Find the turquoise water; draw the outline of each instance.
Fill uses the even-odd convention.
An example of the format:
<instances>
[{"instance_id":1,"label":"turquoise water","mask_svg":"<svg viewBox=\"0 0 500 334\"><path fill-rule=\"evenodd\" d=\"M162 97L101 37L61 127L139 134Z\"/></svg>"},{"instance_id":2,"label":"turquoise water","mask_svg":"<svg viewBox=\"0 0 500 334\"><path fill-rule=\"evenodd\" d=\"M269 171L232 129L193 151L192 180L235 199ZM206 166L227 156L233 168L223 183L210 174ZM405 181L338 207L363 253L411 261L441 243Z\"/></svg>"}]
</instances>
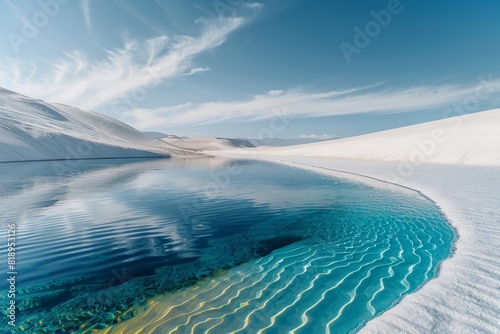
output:
<instances>
[{"instance_id":1,"label":"turquoise water","mask_svg":"<svg viewBox=\"0 0 500 334\"><path fill-rule=\"evenodd\" d=\"M65 332L92 332L95 328L120 333L226 333L230 332L253 333L346 333L354 330L435 275L438 263L449 256L454 236L444 217L432 203L415 192L402 189L395 191L324 177L304 171L263 162L197 159L186 161L161 160L137 161L105 160L84 161L63 170L52 163L8 164L0 166L2 189L2 224L15 222L18 230L18 326L16 332L40 333Z\"/></svg>"}]
</instances>

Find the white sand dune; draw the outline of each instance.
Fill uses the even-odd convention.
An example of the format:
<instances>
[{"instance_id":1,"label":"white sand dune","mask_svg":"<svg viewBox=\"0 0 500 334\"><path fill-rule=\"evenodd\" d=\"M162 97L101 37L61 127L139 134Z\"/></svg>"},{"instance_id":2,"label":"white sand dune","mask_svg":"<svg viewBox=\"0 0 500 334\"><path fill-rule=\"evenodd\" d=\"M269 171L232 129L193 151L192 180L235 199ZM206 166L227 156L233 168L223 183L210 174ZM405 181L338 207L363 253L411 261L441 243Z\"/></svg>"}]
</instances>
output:
<instances>
[{"instance_id":1,"label":"white sand dune","mask_svg":"<svg viewBox=\"0 0 500 334\"><path fill-rule=\"evenodd\" d=\"M200 155L176 148L160 140L150 137L131 127L110 117L60 104L52 104L39 100L34 99L0 88L0 162L38 160L133 157L170 156L168 157Z\"/></svg>"},{"instance_id":2,"label":"white sand dune","mask_svg":"<svg viewBox=\"0 0 500 334\"><path fill-rule=\"evenodd\" d=\"M213 137L192 138L186 137L169 136L162 138L162 140L174 146L179 148L200 151L213 151L228 150L238 148L245 148L254 147L254 145L247 140L241 139L233 139Z\"/></svg>"},{"instance_id":3,"label":"white sand dune","mask_svg":"<svg viewBox=\"0 0 500 334\"><path fill-rule=\"evenodd\" d=\"M417 165L423 162L430 163L448 163L452 164L500 166L500 108L487 111L444 119L360 136L316 143L285 147L259 148L259 154L281 156L323 157L327 158L384 161L407 161Z\"/></svg>"},{"instance_id":4,"label":"white sand dune","mask_svg":"<svg viewBox=\"0 0 500 334\"><path fill-rule=\"evenodd\" d=\"M345 139L291 147L246 149L212 153L231 157L264 159L296 166L316 172L361 181L373 178L415 189L433 200L442 208L459 235L454 256L443 262L438 278L428 282L418 291L405 297L399 304L366 324L360 332L367 333L499 333L500 325L500 133L500 108L466 116L447 119Z\"/></svg>"}]
</instances>

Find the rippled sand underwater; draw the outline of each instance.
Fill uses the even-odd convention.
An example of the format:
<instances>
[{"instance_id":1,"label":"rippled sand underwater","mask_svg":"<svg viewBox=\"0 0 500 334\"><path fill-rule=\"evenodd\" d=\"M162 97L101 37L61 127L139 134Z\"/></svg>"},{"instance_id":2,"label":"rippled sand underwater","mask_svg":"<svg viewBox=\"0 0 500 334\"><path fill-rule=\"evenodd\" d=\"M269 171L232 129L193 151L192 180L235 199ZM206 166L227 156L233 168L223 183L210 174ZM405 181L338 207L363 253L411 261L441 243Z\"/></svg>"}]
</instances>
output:
<instances>
[{"instance_id":1,"label":"rippled sand underwater","mask_svg":"<svg viewBox=\"0 0 500 334\"><path fill-rule=\"evenodd\" d=\"M403 296L413 291L436 274L437 264L449 255L454 236L452 231L437 208L427 200L417 195L387 194L376 190L366 201L353 204L348 210L333 211L308 221L310 238L275 251L269 255L230 270L222 275L205 280L194 286L164 297L155 298L132 319L107 329L103 333L347 333L359 329L362 324L398 301Z\"/></svg>"}]
</instances>

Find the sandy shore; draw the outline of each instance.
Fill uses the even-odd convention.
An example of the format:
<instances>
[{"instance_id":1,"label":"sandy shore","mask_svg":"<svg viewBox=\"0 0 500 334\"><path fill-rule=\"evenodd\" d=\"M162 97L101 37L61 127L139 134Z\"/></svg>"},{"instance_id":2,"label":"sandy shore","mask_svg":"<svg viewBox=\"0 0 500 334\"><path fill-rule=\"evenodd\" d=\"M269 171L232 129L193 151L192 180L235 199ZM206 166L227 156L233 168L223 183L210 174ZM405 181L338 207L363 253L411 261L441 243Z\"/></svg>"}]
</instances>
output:
<instances>
[{"instance_id":1,"label":"sandy shore","mask_svg":"<svg viewBox=\"0 0 500 334\"><path fill-rule=\"evenodd\" d=\"M417 190L435 201L448 217L459 236L455 246L455 255L443 262L438 278L429 281L418 291L405 297L399 304L366 324L360 333L498 333L500 325L500 170L496 167L483 167L437 164L424 164L417 167L411 175L404 177L395 177L399 163L395 162L381 162L323 159L325 158L254 156L254 158L278 162L326 174L360 180L360 175L394 183ZM220 155L246 158L242 155L226 152Z\"/></svg>"}]
</instances>

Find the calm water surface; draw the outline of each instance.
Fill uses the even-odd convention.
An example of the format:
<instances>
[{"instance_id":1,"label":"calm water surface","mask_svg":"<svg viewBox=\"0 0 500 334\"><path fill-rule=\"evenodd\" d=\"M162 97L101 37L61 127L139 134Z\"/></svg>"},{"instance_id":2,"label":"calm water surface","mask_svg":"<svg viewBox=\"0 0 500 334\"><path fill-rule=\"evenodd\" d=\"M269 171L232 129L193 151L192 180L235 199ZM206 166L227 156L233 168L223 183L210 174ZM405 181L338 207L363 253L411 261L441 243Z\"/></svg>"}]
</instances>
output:
<instances>
[{"instance_id":1,"label":"calm water surface","mask_svg":"<svg viewBox=\"0 0 500 334\"><path fill-rule=\"evenodd\" d=\"M454 236L444 217L432 203L414 192L388 190L321 176L300 170L263 162L216 159L192 159L186 160L95 160L69 162L44 162L17 164L0 164L2 240L6 240L6 224L16 223L17 229L17 285L18 325L13 332L41 333L92 332L99 328L118 333L258 333L342 333L354 330L435 275L437 264L449 255ZM0 257L6 259L5 247L2 247ZM6 264L3 260L0 271L7 272ZM2 293L1 304L9 302ZM6 291L7 287L2 279L1 289Z\"/></svg>"}]
</instances>

